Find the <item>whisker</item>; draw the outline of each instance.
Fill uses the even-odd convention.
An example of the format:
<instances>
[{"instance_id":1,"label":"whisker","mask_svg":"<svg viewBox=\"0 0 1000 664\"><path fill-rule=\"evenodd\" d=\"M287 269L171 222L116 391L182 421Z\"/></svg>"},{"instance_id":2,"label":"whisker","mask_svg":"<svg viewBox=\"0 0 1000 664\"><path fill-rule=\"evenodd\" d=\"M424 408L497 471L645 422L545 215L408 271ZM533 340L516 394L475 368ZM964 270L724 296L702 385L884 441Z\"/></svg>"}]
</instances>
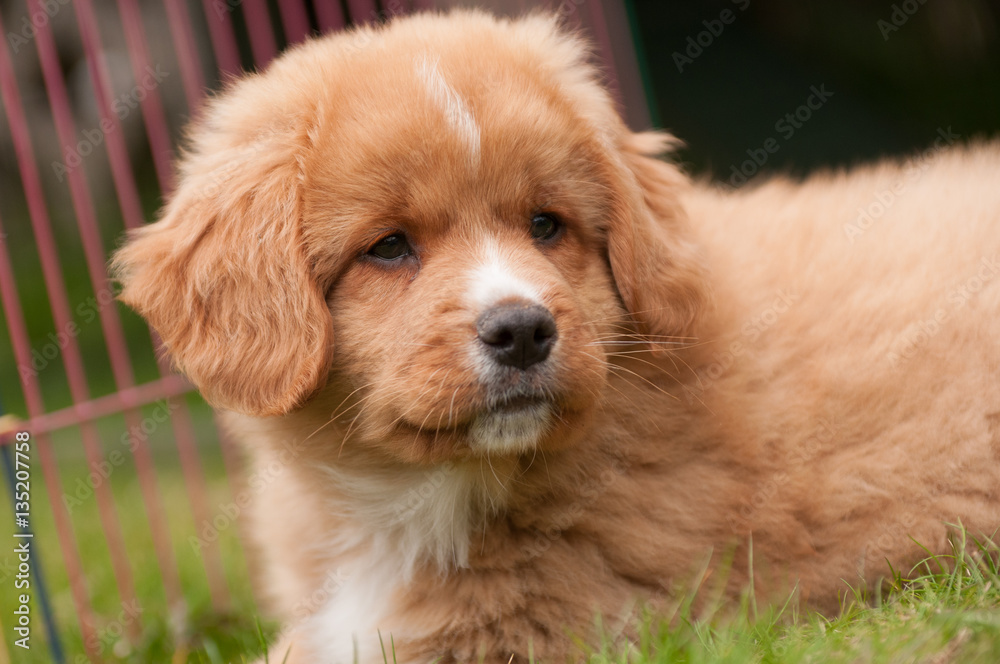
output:
<instances>
[{"instance_id":1,"label":"whisker","mask_svg":"<svg viewBox=\"0 0 1000 664\"><path fill-rule=\"evenodd\" d=\"M452 392L452 396L449 405L447 426L450 428L452 425L452 417L455 400L461 386L457 386Z\"/></svg>"},{"instance_id":2,"label":"whisker","mask_svg":"<svg viewBox=\"0 0 1000 664\"><path fill-rule=\"evenodd\" d=\"M496 506L490 491L486 489L487 481L485 474L485 470L482 457L480 460L480 466L482 481L486 497L490 503L490 508L492 512L496 512ZM485 546L485 526L484 529L484 535L483 546ZM487 461L488 457L486 457ZM491 470L492 472L492 465Z\"/></svg>"},{"instance_id":3,"label":"whisker","mask_svg":"<svg viewBox=\"0 0 1000 664\"><path fill-rule=\"evenodd\" d=\"M624 359L642 363L664 373L671 379L678 380L678 376L669 372L666 368L659 365L644 358L614 353L616 354L609 354L610 357L620 356Z\"/></svg>"},{"instance_id":4,"label":"whisker","mask_svg":"<svg viewBox=\"0 0 1000 664\"><path fill-rule=\"evenodd\" d=\"M664 395L674 399L680 401L678 397L666 391L662 388L636 372L621 366L612 364L613 365L609 365L612 371L621 370L633 375L641 380Z\"/></svg>"},{"instance_id":5,"label":"whisker","mask_svg":"<svg viewBox=\"0 0 1000 664\"><path fill-rule=\"evenodd\" d=\"M605 332L600 336L613 336L619 334L623 336L633 336L639 338L654 338L669 339L692 340L697 340L699 337L676 335L666 335L647 332L641 332L635 328L623 325L615 324L611 324L603 326L616 331Z\"/></svg>"},{"instance_id":6,"label":"whisker","mask_svg":"<svg viewBox=\"0 0 1000 664\"><path fill-rule=\"evenodd\" d=\"M414 444L416 444L420 434L424 430L424 426L432 413L432 409L429 409L423 420L417 429L417 432L414 439ZM438 387L437 394L440 394L444 387L445 382L454 369L454 366L445 373L441 380L441 383ZM435 431L433 443L436 443L439 432L439 426ZM423 395L421 392L417 400L419 401ZM438 421L440 424L440 415Z\"/></svg>"},{"instance_id":7,"label":"whisker","mask_svg":"<svg viewBox=\"0 0 1000 664\"><path fill-rule=\"evenodd\" d=\"M550 490L554 490L554 487L545 455L544 450L539 450L541 454L542 462L546 472L546 474L550 488Z\"/></svg>"},{"instance_id":8,"label":"whisker","mask_svg":"<svg viewBox=\"0 0 1000 664\"><path fill-rule=\"evenodd\" d=\"M349 410L357 405L360 401L349 406L342 411L341 408L351 397L359 391L372 386L372 383L367 383L357 388L347 395L333 410L330 416L328 423L334 421Z\"/></svg>"},{"instance_id":9,"label":"whisker","mask_svg":"<svg viewBox=\"0 0 1000 664\"><path fill-rule=\"evenodd\" d=\"M368 406L374 399L376 392L373 391L371 394L360 402L361 406L358 412L351 421L341 443L338 453L338 459L342 452L357 422Z\"/></svg>"},{"instance_id":10,"label":"whisker","mask_svg":"<svg viewBox=\"0 0 1000 664\"><path fill-rule=\"evenodd\" d=\"M393 423L393 425L405 418L415 406L415 405L420 403L421 398L425 393L429 386L430 381L441 371L449 367L442 365L429 374L425 382L421 387L416 398L410 401L410 404Z\"/></svg>"},{"instance_id":11,"label":"whisker","mask_svg":"<svg viewBox=\"0 0 1000 664\"><path fill-rule=\"evenodd\" d=\"M485 457L492 473L498 484L502 489L506 490L506 487L500 479L492 465L491 457L488 453ZM492 504L493 502L491 498L491 507L495 510L495 505Z\"/></svg>"},{"instance_id":12,"label":"whisker","mask_svg":"<svg viewBox=\"0 0 1000 664\"><path fill-rule=\"evenodd\" d=\"M640 344L636 341L626 340L597 340L583 345L605 346L622 345L628 345L632 346ZM656 342L660 345L674 345L678 346L691 347L691 345L685 342ZM642 352L653 352L655 349L641 349Z\"/></svg>"}]
</instances>

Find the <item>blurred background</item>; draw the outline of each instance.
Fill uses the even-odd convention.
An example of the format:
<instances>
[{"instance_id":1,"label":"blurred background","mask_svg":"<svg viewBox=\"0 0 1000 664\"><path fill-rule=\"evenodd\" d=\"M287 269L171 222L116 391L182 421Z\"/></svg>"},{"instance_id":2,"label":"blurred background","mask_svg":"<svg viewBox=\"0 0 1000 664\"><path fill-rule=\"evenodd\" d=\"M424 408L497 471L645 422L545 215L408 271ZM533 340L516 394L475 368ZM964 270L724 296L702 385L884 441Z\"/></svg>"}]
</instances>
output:
<instances>
[{"instance_id":1,"label":"blurred background","mask_svg":"<svg viewBox=\"0 0 1000 664\"><path fill-rule=\"evenodd\" d=\"M635 28L644 56L651 115L656 126L668 128L689 145L681 154L694 172L708 172L723 180L770 136L781 144L760 169L805 172L819 167L848 165L886 155L908 155L931 146L939 131L950 129L965 139L996 136L1000 121L1000 3L987 0L841 0L837 2L797 2L793 0L731 0L684 2L632 1ZM824 87L832 95L799 129L791 122L775 131L775 125L807 101L812 87Z\"/></svg>"},{"instance_id":2,"label":"blurred background","mask_svg":"<svg viewBox=\"0 0 1000 664\"><path fill-rule=\"evenodd\" d=\"M842 0L834 4L780 0L587 0L448 2L399 0L0 0L3 44L0 54L0 279L4 307L0 333L0 441L10 443L15 430L32 433L31 525L36 535L33 650L10 655L16 557L0 549L0 662L127 661L241 661L240 654L259 650L274 628L257 604L234 506L244 494L239 454L216 428L209 408L157 357L155 338L137 316L115 304L102 266L127 229L152 220L171 184L171 165L184 126L223 79L263 66L289 44L313 35L429 7L478 6L509 15L544 6L588 34L624 115L633 129L665 128L686 142L676 157L691 173L741 187L776 171L799 174L891 156L911 156L944 139L961 141L998 136L1000 120L1000 6L986 0ZM19 531L4 501L0 537Z\"/></svg>"}]
</instances>

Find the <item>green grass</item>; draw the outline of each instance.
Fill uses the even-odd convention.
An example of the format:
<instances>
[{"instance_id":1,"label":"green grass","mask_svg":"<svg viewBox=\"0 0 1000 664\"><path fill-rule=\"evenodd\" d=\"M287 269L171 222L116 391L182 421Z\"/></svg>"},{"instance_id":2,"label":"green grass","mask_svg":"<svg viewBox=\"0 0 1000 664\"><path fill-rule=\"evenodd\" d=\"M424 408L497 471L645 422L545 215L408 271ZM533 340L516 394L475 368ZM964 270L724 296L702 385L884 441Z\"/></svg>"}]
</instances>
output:
<instances>
[{"instance_id":1,"label":"green grass","mask_svg":"<svg viewBox=\"0 0 1000 664\"><path fill-rule=\"evenodd\" d=\"M77 431L55 434L50 445L58 457L60 486L54 493L70 507L74 542L81 559L89 601L93 611L98 649L105 660L141 664L168 662L233 662L250 661L262 648L257 628L258 616L240 538L239 523L222 529L212 545L221 556L229 599L227 611L213 611L202 557L191 544L191 538L202 532L203 524L195 524L170 425L159 425L149 436L162 503L167 513L170 538L184 597L184 607L170 615L166 600L147 515L131 454L120 440L126 425L120 416L97 421L105 459L111 459L116 451L123 452L124 461L107 475L134 582L140 628L131 634L126 628L133 624L121 602L95 497L81 488L90 472ZM79 623L39 457L39 440L32 442L31 511L35 550L40 560L67 662L86 662ZM0 547L0 623L4 643L14 662L48 664L54 661L46 640L37 590L33 590L31 651L13 647L12 620L17 594L14 587L17 561L10 547ZM211 412L194 396L189 401L199 439L206 441L199 450L207 487L208 511L212 518L221 513L221 506L232 502L232 492L211 426ZM4 481L5 496L0 517L0 536L15 531ZM264 634L274 634L274 624L264 623ZM143 410L146 417L155 414L151 406Z\"/></svg>"},{"instance_id":2,"label":"green grass","mask_svg":"<svg viewBox=\"0 0 1000 664\"><path fill-rule=\"evenodd\" d=\"M680 662L693 664L758 662L769 664L827 663L995 663L1000 660L1000 576L998 568L998 547L992 542L967 541L960 529L951 555L930 557L908 574L899 574L887 583L887 592L868 600L859 595L848 599L840 615L832 618L794 611L790 604L783 607L757 607L750 597L734 612L723 607L695 616L683 601L669 622L660 617L645 619L638 643L626 649L609 642L588 660L593 663L662 664Z\"/></svg>"},{"instance_id":3,"label":"green grass","mask_svg":"<svg viewBox=\"0 0 1000 664\"><path fill-rule=\"evenodd\" d=\"M914 570L900 571L873 598L851 597L838 617L824 617L788 606L758 606L750 595L739 605L703 608L696 614L689 596L665 615L643 617L636 641L630 646L611 638L586 658L594 664L715 663L939 663L1000 662L1000 577L997 544L967 540L958 528L952 555L930 557ZM72 520L100 639L100 650L106 661L136 663L191 663L251 662L275 636L276 626L261 619L254 601L237 526L223 529L216 544L224 563L230 602L225 613L212 610L202 561L189 542L199 530L192 517L185 484L168 425L151 436L160 490L169 513L169 525L186 605L179 615L169 615L140 490L130 457L109 478L134 577L142 627L134 635L119 635L118 622L122 609L104 535L93 496L73 507ZM32 486L33 528L68 662L85 662L77 617L36 452ZM15 596L9 548L0 549L0 626L14 663L51 663L36 596L32 604L33 626L32 651L13 649L11 625ZM52 441L59 455L61 491L70 492L89 471L78 441L70 432ZM233 497L215 444L202 447L202 463L209 480L209 505L213 516ZM105 458L114 451L122 421L101 421ZM198 430L208 431L210 414L203 406L192 400ZM14 531L8 508L0 516L0 533ZM388 662L393 662L392 635L384 634Z\"/></svg>"}]
</instances>

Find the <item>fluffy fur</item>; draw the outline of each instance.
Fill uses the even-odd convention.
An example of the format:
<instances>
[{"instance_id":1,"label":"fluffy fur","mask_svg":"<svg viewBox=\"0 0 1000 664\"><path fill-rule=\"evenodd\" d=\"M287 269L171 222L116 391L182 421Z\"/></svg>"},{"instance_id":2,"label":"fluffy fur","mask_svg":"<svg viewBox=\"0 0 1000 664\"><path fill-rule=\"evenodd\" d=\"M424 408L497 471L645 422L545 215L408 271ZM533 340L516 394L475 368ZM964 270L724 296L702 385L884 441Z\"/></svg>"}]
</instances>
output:
<instances>
[{"instance_id":1,"label":"fluffy fur","mask_svg":"<svg viewBox=\"0 0 1000 664\"><path fill-rule=\"evenodd\" d=\"M580 656L572 637L592 638L596 613L612 628L641 603L664 603L680 584L713 576L733 595L753 579L759 596L783 597L795 588L807 604L833 611L848 585L875 584L890 568L905 569L930 551L946 551L950 523L987 537L1000 525L1000 153L997 143L932 150L918 159L817 176L798 184L778 178L731 193L689 179L655 155L671 145L666 135L631 133L620 120L580 40L543 15L505 22L477 12L419 16L310 42L289 51L262 74L244 77L214 100L193 128L176 190L158 222L140 230L114 258L124 300L152 321L177 365L216 407L253 458L256 536L268 589L288 628L269 659L296 662L381 662L378 631L400 662L454 662L563 661ZM546 308L559 330L549 358L524 370L496 365L475 327L484 310L511 302ZM406 234L413 253L393 262L375 258L369 250L390 234ZM563 230L545 242L532 238L532 219L542 212L561 220Z\"/></svg>"}]
</instances>

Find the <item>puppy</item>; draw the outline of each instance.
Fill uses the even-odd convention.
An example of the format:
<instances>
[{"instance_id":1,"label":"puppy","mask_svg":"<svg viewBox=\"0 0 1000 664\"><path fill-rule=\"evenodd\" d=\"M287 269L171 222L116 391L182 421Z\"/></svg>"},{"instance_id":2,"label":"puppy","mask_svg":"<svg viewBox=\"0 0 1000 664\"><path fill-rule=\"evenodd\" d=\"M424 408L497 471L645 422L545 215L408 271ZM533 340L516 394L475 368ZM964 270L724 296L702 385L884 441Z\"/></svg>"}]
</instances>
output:
<instances>
[{"instance_id":1,"label":"puppy","mask_svg":"<svg viewBox=\"0 0 1000 664\"><path fill-rule=\"evenodd\" d=\"M612 632L643 604L662 606L684 584L710 579L733 597L752 582L759 597L785 598L796 588L803 603L831 611L850 585L875 584L890 568L907 569L926 554L948 551L949 523L986 538L1000 525L1000 154L997 143L930 151L918 158L793 182L778 178L728 194L653 157L672 146L668 135L631 133L623 124L581 41L542 14L507 22L477 12L417 16L316 40L290 50L262 74L245 77L217 97L193 128L176 189L158 221L135 234L113 259L124 300L154 324L176 364L215 406L254 460L255 534L269 592L288 626L270 661L352 662L409 662L565 661L583 656L576 643L596 640L595 616ZM876 213L858 217L888 192L895 196Z\"/></svg>"}]
</instances>

